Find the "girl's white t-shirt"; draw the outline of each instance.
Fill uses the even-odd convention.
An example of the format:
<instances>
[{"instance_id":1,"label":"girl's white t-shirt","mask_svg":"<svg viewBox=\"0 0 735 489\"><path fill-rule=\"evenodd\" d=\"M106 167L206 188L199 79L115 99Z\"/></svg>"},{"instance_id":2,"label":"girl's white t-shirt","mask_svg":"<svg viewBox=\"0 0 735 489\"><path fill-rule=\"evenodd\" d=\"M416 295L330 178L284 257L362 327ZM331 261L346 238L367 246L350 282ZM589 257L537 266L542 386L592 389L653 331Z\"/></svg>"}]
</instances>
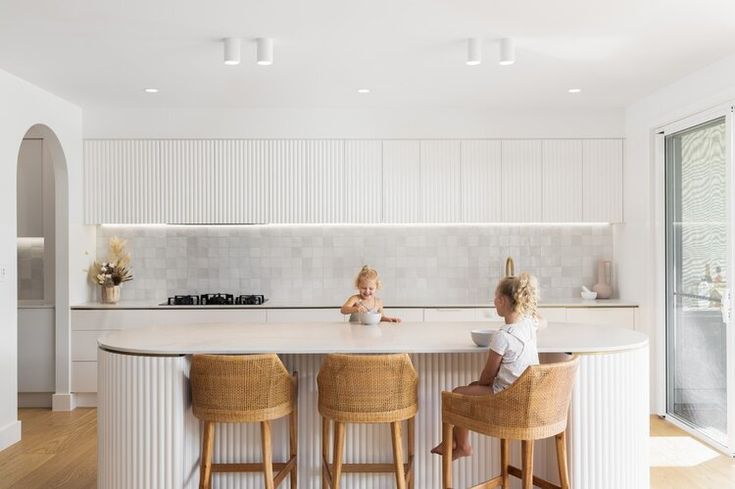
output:
<instances>
[{"instance_id":1,"label":"girl's white t-shirt","mask_svg":"<svg viewBox=\"0 0 735 489\"><path fill-rule=\"evenodd\" d=\"M517 323L503 325L493 337L489 349L502 356L501 365L492 385L492 393L497 393L507 388L516 381L528 366L539 364L536 335L537 329L537 322L529 317L525 317Z\"/></svg>"}]
</instances>

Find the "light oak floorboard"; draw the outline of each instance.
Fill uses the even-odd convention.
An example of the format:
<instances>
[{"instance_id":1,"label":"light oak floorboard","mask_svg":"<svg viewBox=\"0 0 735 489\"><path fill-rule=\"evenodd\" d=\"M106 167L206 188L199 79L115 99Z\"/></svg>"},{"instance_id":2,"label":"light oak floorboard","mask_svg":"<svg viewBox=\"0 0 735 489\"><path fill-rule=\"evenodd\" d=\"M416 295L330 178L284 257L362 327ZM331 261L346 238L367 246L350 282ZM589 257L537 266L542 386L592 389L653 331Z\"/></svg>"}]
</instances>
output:
<instances>
[{"instance_id":1,"label":"light oak floorboard","mask_svg":"<svg viewBox=\"0 0 735 489\"><path fill-rule=\"evenodd\" d=\"M96 410L79 408L72 412L52 412L47 409L19 409L19 418L22 422L22 441L0 452L0 489L96 489ZM651 489L735 489L735 460L711 449L669 423L656 417L651 417L651 430L652 462L659 465L651 467Z\"/></svg>"},{"instance_id":2,"label":"light oak floorboard","mask_svg":"<svg viewBox=\"0 0 735 489\"><path fill-rule=\"evenodd\" d=\"M47 409L19 409L19 418L22 423L22 438L20 442L0 452L0 489L96 489L96 453L97 449L96 428L96 409L80 409L70 412L53 412Z\"/></svg>"},{"instance_id":3,"label":"light oak floorboard","mask_svg":"<svg viewBox=\"0 0 735 489\"><path fill-rule=\"evenodd\" d=\"M735 489L735 460L711 448L665 420L652 415L650 424L651 448L651 489Z\"/></svg>"}]
</instances>

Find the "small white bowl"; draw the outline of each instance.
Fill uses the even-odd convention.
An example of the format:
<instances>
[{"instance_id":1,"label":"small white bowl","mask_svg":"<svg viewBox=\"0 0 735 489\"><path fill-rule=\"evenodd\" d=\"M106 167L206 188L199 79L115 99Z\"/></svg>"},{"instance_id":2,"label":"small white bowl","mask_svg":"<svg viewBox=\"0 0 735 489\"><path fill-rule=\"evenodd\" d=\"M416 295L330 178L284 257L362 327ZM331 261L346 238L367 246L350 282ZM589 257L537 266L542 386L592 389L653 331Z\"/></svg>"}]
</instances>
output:
<instances>
[{"instance_id":1,"label":"small white bowl","mask_svg":"<svg viewBox=\"0 0 735 489\"><path fill-rule=\"evenodd\" d=\"M359 319L361 324L366 325L375 325L380 323L382 315L381 313L373 312L364 312L359 314Z\"/></svg>"},{"instance_id":2,"label":"small white bowl","mask_svg":"<svg viewBox=\"0 0 735 489\"><path fill-rule=\"evenodd\" d=\"M488 347L493 337L497 333L498 329L480 329L478 330L471 330L471 336L473 341L477 346L482 347Z\"/></svg>"},{"instance_id":3,"label":"small white bowl","mask_svg":"<svg viewBox=\"0 0 735 489\"><path fill-rule=\"evenodd\" d=\"M581 291L581 297L586 300L593 300L597 298L597 292L593 291L588 292L586 291Z\"/></svg>"}]
</instances>

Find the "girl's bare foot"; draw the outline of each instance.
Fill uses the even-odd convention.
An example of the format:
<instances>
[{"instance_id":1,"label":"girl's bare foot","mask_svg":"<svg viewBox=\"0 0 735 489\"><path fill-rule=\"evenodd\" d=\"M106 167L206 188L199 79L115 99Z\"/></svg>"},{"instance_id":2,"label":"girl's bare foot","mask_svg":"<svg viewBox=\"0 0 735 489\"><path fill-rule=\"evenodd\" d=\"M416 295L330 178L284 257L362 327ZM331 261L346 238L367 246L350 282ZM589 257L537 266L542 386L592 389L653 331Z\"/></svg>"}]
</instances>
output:
<instances>
[{"instance_id":1,"label":"girl's bare foot","mask_svg":"<svg viewBox=\"0 0 735 489\"><path fill-rule=\"evenodd\" d=\"M463 448L458 447L453 443L452 456L453 461L463 457L467 457L472 455L473 451L472 447L470 446ZM434 447L431 451L431 453L436 455L443 456L444 451L443 442Z\"/></svg>"}]
</instances>

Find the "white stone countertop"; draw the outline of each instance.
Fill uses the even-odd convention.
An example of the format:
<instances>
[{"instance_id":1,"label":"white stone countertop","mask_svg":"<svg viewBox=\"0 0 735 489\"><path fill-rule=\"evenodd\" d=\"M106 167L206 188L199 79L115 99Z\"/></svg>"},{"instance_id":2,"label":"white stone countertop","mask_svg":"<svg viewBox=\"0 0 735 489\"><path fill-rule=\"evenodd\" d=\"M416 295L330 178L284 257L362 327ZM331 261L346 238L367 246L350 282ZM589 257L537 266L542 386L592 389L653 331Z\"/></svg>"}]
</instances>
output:
<instances>
[{"instance_id":1,"label":"white stone countertop","mask_svg":"<svg viewBox=\"0 0 735 489\"><path fill-rule=\"evenodd\" d=\"M479 326L475 322L425 322L383 323L371 326L338 322L325 323L255 324L233 325L229 324L165 326L144 327L114 332L98 340L98 345L107 350L126 353L148 355L169 355L202 353L235 354L274 352L278 353L315 354L339 352L348 353L449 353L482 351L487 348L477 347L471 340L470 332ZM631 330L606 326L560 323L551 323L538 333L538 352L565 352L588 353L610 352L642 348L649 342L645 334ZM501 322L489 323L490 328L500 328Z\"/></svg>"},{"instance_id":2,"label":"white stone countertop","mask_svg":"<svg viewBox=\"0 0 735 489\"><path fill-rule=\"evenodd\" d=\"M115 310L138 309L339 309L342 304L295 304L291 302L274 301L268 300L264 305L193 305L171 306L149 301L122 301L116 304L105 304L94 302L89 302L74 305L70 308L80 310L87 309L106 309ZM581 299L570 299L540 303L538 307L547 308L587 308L591 307L614 308L620 308L639 307L636 303L617 299L599 300L585 300ZM451 309L474 308L493 308L492 303L464 303L458 304L436 303L389 303L385 303L385 308L436 308Z\"/></svg>"}]
</instances>

